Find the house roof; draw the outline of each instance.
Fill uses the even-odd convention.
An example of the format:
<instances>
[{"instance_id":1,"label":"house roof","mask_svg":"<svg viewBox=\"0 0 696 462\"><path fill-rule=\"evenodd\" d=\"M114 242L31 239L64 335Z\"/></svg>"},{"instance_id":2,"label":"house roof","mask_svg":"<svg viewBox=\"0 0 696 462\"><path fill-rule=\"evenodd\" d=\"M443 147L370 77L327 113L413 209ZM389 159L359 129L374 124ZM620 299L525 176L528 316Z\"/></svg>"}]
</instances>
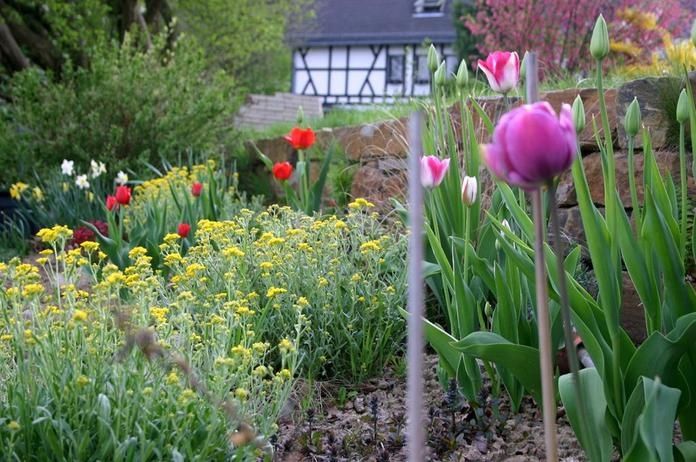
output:
<instances>
[{"instance_id":1,"label":"house roof","mask_svg":"<svg viewBox=\"0 0 696 462\"><path fill-rule=\"evenodd\" d=\"M298 26L297 30L291 31L288 35L290 44L297 46L342 45L412 44L421 42L428 39L435 43L454 43L456 36L452 11L452 0L445 0L443 15L414 15L414 0L315 0L314 8L315 18Z\"/></svg>"}]
</instances>

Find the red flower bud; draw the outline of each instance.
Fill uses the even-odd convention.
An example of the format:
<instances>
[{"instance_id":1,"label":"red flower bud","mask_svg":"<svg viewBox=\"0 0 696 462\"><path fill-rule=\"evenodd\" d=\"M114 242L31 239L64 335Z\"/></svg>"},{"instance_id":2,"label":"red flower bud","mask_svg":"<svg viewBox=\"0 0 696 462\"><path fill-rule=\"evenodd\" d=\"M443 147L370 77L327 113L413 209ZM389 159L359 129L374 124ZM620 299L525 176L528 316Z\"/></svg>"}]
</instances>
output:
<instances>
[{"instance_id":1,"label":"red flower bud","mask_svg":"<svg viewBox=\"0 0 696 462\"><path fill-rule=\"evenodd\" d=\"M131 199L131 188L124 186L117 186L115 194L115 198L118 203L125 206L129 204Z\"/></svg>"},{"instance_id":2,"label":"red flower bud","mask_svg":"<svg viewBox=\"0 0 696 462\"><path fill-rule=\"evenodd\" d=\"M191 193L194 197L198 197L202 194L203 184L200 182L194 182L191 187Z\"/></svg>"},{"instance_id":3,"label":"red flower bud","mask_svg":"<svg viewBox=\"0 0 696 462\"><path fill-rule=\"evenodd\" d=\"M108 211L112 211L113 210L118 206L118 202L115 196L109 194L106 198L105 204Z\"/></svg>"},{"instance_id":4,"label":"red flower bud","mask_svg":"<svg viewBox=\"0 0 696 462\"><path fill-rule=\"evenodd\" d=\"M275 178L281 181L284 181L290 178L293 172L293 166L288 162L283 162L281 163L277 163L273 166L272 171Z\"/></svg>"},{"instance_id":5,"label":"red flower bud","mask_svg":"<svg viewBox=\"0 0 696 462\"><path fill-rule=\"evenodd\" d=\"M178 225L177 233L181 238L185 238L189 235L191 228L192 227L188 224L186 223L182 223Z\"/></svg>"},{"instance_id":6,"label":"red flower bud","mask_svg":"<svg viewBox=\"0 0 696 462\"><path fill-rule=\"evenodd\" d=\"M299 150L305 150L309 148L314 144L316 140L316 136L314 131L310 128L303 129L298 127L294 127L287 136L284 137L290 144L294 149Z\"/></svg>"}]
</instances>

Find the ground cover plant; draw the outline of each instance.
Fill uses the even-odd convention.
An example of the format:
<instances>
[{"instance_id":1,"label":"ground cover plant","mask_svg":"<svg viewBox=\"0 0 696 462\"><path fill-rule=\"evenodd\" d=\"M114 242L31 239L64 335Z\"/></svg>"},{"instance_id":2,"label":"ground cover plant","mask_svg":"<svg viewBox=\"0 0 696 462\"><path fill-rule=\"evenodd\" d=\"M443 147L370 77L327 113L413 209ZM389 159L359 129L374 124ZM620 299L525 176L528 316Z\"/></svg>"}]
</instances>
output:
<instances>
[{"instance_id":1,"label":"ground cover plant","mask_svg":"<svg viewBox=\"0 0 696 462\"><path fill-rule=\"evenodd\" d=\"M54 457L85 461L90 453L125 461L180 457L225 460L233 454L244 459L265 449L296 377L318 378L337 377L356 382L379 372L399 354L405 329L398 308L403 305L405 241L399 235L385 232L367 200L356 200L345 217L313 218L276 205L259 214L247 209L224 221L201 220L184 257L182 235L168 232L159 246L166 271L155 271L146 247L130 247L127 266L120 268L110 262L98 243L90 240L68 250L74 231L59 225L39 231L38 236L46 246L35 266L14 259L2 265L2 385L0 445L3 453L26 461ZM250 431L257 448L240 444Z\"/></svg>"}]
</instances>

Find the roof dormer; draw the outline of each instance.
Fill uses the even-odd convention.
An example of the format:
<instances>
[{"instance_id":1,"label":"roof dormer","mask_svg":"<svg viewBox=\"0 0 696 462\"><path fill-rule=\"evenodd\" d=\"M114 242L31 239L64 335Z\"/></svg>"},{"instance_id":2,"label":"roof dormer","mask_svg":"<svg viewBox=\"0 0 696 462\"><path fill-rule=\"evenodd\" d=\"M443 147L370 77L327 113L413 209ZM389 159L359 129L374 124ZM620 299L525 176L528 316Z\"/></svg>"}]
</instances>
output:
<instances>
[{"instance_id":1,"label":"roof dormer","mask_svg":"<svg viewBox=\"0 0 696 462\"><path fill-rule=\"evenodd\" d=\"M442 16L444 13L445 0L414 0L414 17L427 17Z\"/></svg>"}]
</instances>

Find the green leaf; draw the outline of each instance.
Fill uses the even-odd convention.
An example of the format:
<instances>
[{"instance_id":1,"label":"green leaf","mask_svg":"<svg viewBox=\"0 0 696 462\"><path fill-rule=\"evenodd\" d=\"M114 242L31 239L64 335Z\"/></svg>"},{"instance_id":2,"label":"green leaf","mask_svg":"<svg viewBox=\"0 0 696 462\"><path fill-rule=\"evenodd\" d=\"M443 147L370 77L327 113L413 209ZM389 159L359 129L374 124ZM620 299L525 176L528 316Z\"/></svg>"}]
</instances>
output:
<instances>
[{"instance_id":1,"label":"green leaf","mask_svg":"<svg viewBox=\"0 0 696 462\"><path fill-rule=\"evenodd\" d=\"M452 343L455 349L462 353L499 364L512 373L534 397L537 403L541 403L541 389L539 359L539 350L529 346L515 344L494 333L480 331L470 334L460 341Z\"/></svg>"},{"instance_id":2,"label":"green leaf","mask_svg":"<svg viewBox=\"0 0 696 462\"><path fill-rule=\"evenodd\" d=\"M674 423L680 395L680 391L661 384L660 379L653 380L642 376L642 381L637 384L628 402L626 412L622 424L624 435L622 435L622 446L625 455L624 462L670 462L674 460L672 445Z\"/></svg>"},{"instance_id":3,"label":"green leaf","mask_svg":"<svg viewBox=\"0 0 696 462\"><path fill-rule=\"evenodd\" d=\"M475 98L470 98L471 103L478 114L485 127L489 136L494 132L494 126L490 118L485 110L483 109Z\"/></svg>"},{"instance_id":4,"label":"green leaf","mask_svg":"<svg viewBox=\"0 0 696 462\"><path fill-rule=\"evenodd\" d=\"M604 393L602 380L595 368L582 369L579 374L580 386L584 398L585 412L585 420L588 424L589 435L581 425L581 410L578 402L572 374L565 374L559 378L559 393L572 427L589 460L594 462L611 460L613 445L610 433L606 423L607 404Z\"/></svg>"},{"instance_id":5,"label":"green leaf","mask_svg":"<svg viewBox=\"0 0 696 462\"><path fill-rule=\"evenodd\" d=\"M334 153L338 148L335 142L327 149L317 181L313 185L310 194L311 206L313 207L312 211L317 211L320 209L322 196L330 165Z\"/></svg>"},{"instance_id":6,"label":"green leaf","mask_svg":"<svg viewBox=\"0 0 696 462\"><path fill-rule=\"evenodd\" d=\"M696 337L696 312L679 318L674 329L667 336L655 331L636 351L629 364L625 374L625 384L627 393L638 383L641 377L653 377L658 376L667 386L679 388L686 393L685 397L687 404L692 399L696 398L688 396L689 388L684 389L685 380L678 366L683 355L691 348Z\"/></svg>"}]
</instances>

